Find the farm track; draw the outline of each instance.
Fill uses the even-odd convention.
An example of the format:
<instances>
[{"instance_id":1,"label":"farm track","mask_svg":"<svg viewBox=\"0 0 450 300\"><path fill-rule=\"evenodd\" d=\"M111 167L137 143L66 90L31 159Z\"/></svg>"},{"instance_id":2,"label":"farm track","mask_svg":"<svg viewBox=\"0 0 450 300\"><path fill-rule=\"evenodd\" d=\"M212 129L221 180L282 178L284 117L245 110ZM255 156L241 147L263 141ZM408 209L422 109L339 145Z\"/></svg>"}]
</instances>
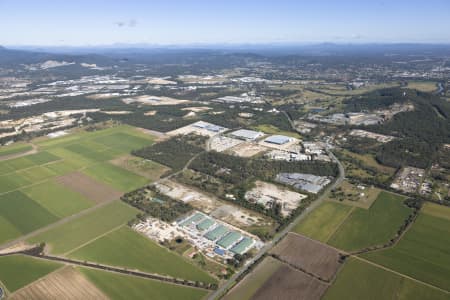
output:
<instances>
[{"instance_id":1,"label":"farm track","mask_svg":"<svg viewBox=\"0 0 450 300\"><path fill-rule=\"evenodd\" d=\"M334 231L330 233L328 237L325 239L324 243L328 243L329 241L333 236L345 222L350 216L356 208L354 205L349 211L345 217L336 227Z\"/></svg>"},{"instance_id":2,"label":"farm track","mask_svg":"<svg viewBox=\"0 0 450 300\"><path fill-rule=\"evenodd\" d=\"M104 202L97 205L84 210L65 218L59 220L53 223L46 226L40 228L36 230L4 244L0 245L0 250L2 250L10 247L16 244L17 243L25 241L28 239L46 231L54 228L76 219L80 217L84 216L100 208L109 204L114 201L107 201L109 202Z\"/></svg>"},{"instance_id":3,"label":"farm track","mask_svg":"<svg viewBox=\"0 0 450 300\"><path fill-rule=\"evenodd\" d=\"M38 149L36 145L34 144L30 144L32 147L32 149L22 153L13 154L9 155L7 155L0 157L0 161L4 161L13 159L18 158L29 155L34 154L36 154L38 151Z\"/></svg>"},{"instance_id":4,"label":"farm track","mask_svg":"<svg viewBox=\"0 0 450 300\"><path fill-rule=\"evenodd\" d=\"M78 250L95 241L115 231L116 231L124 226L123 224L120 225L98 236L72 249L67 252L62 254L65 257Z\"/></svg>"}]
</instances>

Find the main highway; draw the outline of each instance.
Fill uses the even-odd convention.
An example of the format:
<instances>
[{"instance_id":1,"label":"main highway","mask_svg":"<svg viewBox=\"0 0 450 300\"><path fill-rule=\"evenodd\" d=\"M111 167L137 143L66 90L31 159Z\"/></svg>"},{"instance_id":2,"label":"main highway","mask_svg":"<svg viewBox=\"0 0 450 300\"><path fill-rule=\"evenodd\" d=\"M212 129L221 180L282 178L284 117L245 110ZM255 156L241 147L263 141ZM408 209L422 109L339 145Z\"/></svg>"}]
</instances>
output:
<instances>
[{"instance_id":1,"label":"main highway","mask_svg":"<svg viewBox=\"0 0 450 300\"><path fill-rule=\"evenodd\" d=\"M322 192L317 199L281 231L277 233L271 241L265 244L255 256L250 260L236 273L224 284L219 287L216 291L209 295L208 300L218 299L226 293L233 285L238 280L240 276L249 270L252 266L254 264L271 249L290 231L292 230L294 226L307 216L307 215L321 204L329 193L332 190L341 184L345 177L345 172L344 168L342 164L335 156L331 151L327 151L332 160L338 165L339 170L339 174L335 181Z\"/></svg>"}]
</instances>

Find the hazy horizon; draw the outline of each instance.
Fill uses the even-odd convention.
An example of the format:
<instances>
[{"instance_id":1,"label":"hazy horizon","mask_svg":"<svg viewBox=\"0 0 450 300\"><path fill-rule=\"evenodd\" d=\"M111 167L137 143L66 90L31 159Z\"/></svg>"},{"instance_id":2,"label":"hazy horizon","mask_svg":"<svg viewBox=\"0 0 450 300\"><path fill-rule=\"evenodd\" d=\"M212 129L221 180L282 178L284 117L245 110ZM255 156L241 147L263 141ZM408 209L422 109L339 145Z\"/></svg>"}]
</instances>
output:
<instances>
[{"instance_id":1,"label":"hazy horizon","mask_svg":"<svg viewBox=\"0 0 450 300\"><path fill-rule=\"evenodd\" d=\"M137 44L158 46L183 45L301 44L334 43L346 44L387 43L409 43L446 44L450 43L450 32L441 30L450 27L450 19L448 15L450 8L450 2L441 0L419 1L375 1L368 3L354 0L336 1L325 0L314 3L288 0L280 1L208 1L204 0L192 1L156 1L146 2L134 0L130 1L82 0L76 2L41 0L36 1L24 0L0 0L0 26L5 29L0 38L0 45L9 46L57 46L84 47L109 46L118 44L129 45Z\"/></svg>"}]
</instances>

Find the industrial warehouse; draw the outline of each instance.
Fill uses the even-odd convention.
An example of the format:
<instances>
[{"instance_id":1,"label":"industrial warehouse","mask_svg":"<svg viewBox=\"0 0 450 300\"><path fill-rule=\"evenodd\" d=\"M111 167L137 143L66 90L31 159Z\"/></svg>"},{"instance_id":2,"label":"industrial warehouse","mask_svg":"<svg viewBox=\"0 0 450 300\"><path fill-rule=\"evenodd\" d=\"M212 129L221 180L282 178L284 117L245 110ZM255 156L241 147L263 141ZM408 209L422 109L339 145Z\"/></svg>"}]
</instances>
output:
<instances>
[{"instance_id":1,"label":"industrial warehouse","mask_svg":"<svg viewBox=\"0 0 450 300\"><path fill-rule=\"evenodd\" d=\"M263 132L250 130L245 129L241 129L231 133L232 136L236 138L249 141L253 141L259 138L264 136L264 134Z\"/></svg>"},{"instance_id":2,"label":"industrial warehouse","mask_svg":"<svg viewBox=\"0 0 450 300\"><path fill-rule=\"evenodd\" d=\"M326 186L331 183L332 179L328 177L322 176L318 176L310 174L296 173L281 173L276 176L276 181L285 184L290 185L297 189L305 191L311 193L316 194L322 190Z\"/></svg>"},{"instance_id":3,"label":"industrial warehouse","mask_svg":"<svg viewBox=\"0 0 450 300\"><path fill-rule=\"evenodd\" d=\"M160 243L167 242L180 238L182 238L188 241L199 250L204 253L209 257L224 260L231 258L237 254L242 255L254 248L260 249L264 244L260 239L227 223L218 220L198 211L194 212L183 218L172 223L164 222L158 219L149 217L145 220L133 225L133 229L144 234L151 239Z\"/></svg>"},{"instance_id":4,"label":"industrial warehouse","mask_svg":"<svg viewBox=\"0 0 450 300\"><path fill-rule=\"evenodd\" d=\"M255 237L252 237L247 233L230 225L210 217L200 212L194 212L194 213L183 219L177 223L181 230L183 230L189 236L189 240L196 246L203 251L210 257L217 255L224 258L230 258L236 254L244 254L254 247L259 248L264 244Z\"/></svg>"}]
</instances>

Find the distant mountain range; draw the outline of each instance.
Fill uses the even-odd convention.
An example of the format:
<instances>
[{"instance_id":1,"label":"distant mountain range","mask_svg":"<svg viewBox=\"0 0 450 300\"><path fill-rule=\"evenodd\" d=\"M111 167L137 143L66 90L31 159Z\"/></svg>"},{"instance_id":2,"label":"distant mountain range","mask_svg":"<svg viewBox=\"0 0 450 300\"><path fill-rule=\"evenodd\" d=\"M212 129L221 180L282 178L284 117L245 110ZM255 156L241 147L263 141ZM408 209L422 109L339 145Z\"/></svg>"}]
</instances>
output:
<instances>
[{"instance_id":1,"label":"distant mountain range","mask_svg":"<svg viewBox=\"0 0 450 300\"><path fill-rule=\"evenodd\" d=\"M450 44L345 44L323 43L306 45L294 44L264 44L256 45L252 44L230 45L226 44L206 45L163 46L147 45L119 45L88 47L43 47L33 46L8 48L0 46L0 65L13 66L19 64L31 64L42 63L49 60L79 63L96 64L100 66L109 66L119 63L146 63L176 60L180 56L193 60L210 56L242 55L247 56L289 56L293 55L300 56L353 56L357 57L376 56L415 55L443 55L450 56Z\"/></svg>"}]
</instances>

